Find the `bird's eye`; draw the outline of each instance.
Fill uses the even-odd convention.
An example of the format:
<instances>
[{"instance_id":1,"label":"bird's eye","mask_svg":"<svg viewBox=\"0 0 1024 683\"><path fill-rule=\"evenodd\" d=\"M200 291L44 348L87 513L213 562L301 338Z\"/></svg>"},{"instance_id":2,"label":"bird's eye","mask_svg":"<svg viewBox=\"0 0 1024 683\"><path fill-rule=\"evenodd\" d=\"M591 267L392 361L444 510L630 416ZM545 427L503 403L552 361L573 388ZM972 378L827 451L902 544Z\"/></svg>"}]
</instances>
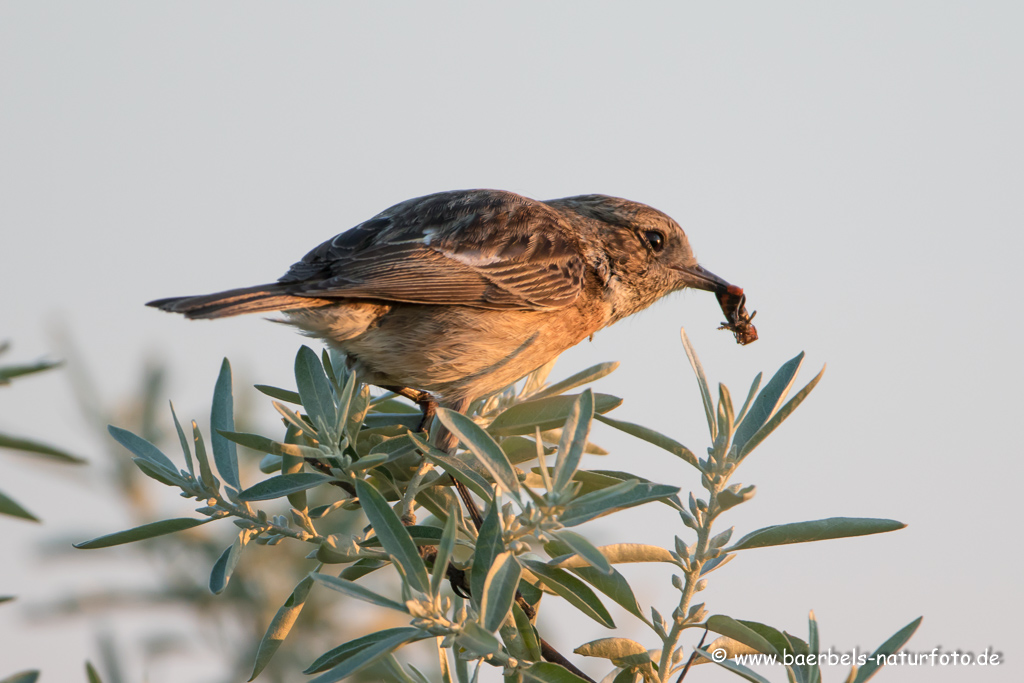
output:
<instances>
[{"instance_id":1,"label":"bird's eye","mask_svg":"<svg viewBox=\"0 0 1024 683\"><path fill-rule=\"evenodd\" d=\"M654 252L659 252L663 250L665 241L663 234L657 231L644 231L644 237Z\"/></svg>"}]
</instances>

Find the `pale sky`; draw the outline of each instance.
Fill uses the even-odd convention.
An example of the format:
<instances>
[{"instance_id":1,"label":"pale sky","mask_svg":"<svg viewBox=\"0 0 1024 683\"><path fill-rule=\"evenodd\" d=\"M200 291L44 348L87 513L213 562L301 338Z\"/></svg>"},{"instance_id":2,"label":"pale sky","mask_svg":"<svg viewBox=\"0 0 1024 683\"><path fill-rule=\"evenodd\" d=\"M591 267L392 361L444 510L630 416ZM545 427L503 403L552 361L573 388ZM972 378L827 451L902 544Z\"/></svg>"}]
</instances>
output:
<instances>
[{"instance_id":1,"label":"pale sky","mask_svg":"<svg viewBox=\"0 0 1024 683\"><path fill-rule=\"evenodd\" d=\"M700 399L677 335L684 324L710 377L743 396L752 377L806 350L801 386L827 362L826 377L804 405L741 469L736 481L758 484L758 496L729 517L739 534L770 524L836 516L888 517L910 524L904 531L879 536L748 552L714 575L704 597L712 611L762 621L805 635L807 610L816 610L826 646L872 648L918 615L925 618L909 649L1001 650L1008 663L997 669L886 669L877 681L1021 681L1020 505L1021 325L1016 309L1024 211L1024 7L1015 2L520 3L7 2L0 5L0 333L15 345L0 363L58 355L51 331L56 322L69 329L108 400L131 392L145 358L160 357L174 370L166 393L185 414L203 416L223 356L251 381L287 386L300 336L255 316L203 324L143 307L149 300L272 281L317 243L406 198L454 188L496 187L543 199L586 193L612 194L651 204L679 221L704 266L746 289L762 339L745 348L715 329L722 316L713 297L699 292L674 295L567 352L554 373L559 378L599 361L620 360L623 367L597 386L626 400L613 416L662 430L701 454L708 445ZM35 538L120 529L114 507L56 468L1 453L0 487L44 516L43 528L0 517L6 547L0 589L28 603L76 587L75 570L21 557ZM0 430L47 439L89 457L105 448L85 432L63 375L54 373L0 389ZM96 656L93 627L24 628L23 605L0 605L0 676L42 665L45 681L80 680L82 659ZM594 436L613 456L584 466L628 470L691 490L700 484L685 465L601 427ZM595 541L671 544L675 519L647 532L631 526L601 528ZM667 572L651 572L638 592L642 605L673 600ZM565 637L565 649L608 633L588 623ZM177 516L190 510L155 482L151 494ZM702 666L694 680L736 680ZM54 636L66 654L52 657Z\"/></svg>"}]
</instances>

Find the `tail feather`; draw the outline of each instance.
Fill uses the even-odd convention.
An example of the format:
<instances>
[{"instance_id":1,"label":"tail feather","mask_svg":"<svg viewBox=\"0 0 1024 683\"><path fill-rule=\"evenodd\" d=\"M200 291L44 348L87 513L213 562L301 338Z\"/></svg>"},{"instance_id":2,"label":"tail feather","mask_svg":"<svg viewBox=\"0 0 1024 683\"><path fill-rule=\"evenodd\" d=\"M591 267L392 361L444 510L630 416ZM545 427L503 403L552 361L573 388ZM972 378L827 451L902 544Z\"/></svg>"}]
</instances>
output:
<instances>
[{"instance_id":1,"label":"tail feather","mask_svg":"<svg viewBox=\"0 0 1024 683\"><path fill-rule=\"evenodd\" d=\"M206 295L166 298L149 302L145 305L170 312L180 313L191 319L213 319L251 313L316 307L331 304L331 300L299 296L288 293L281 284L270 284L229 290Z\"/></svg>"}]
</instances>

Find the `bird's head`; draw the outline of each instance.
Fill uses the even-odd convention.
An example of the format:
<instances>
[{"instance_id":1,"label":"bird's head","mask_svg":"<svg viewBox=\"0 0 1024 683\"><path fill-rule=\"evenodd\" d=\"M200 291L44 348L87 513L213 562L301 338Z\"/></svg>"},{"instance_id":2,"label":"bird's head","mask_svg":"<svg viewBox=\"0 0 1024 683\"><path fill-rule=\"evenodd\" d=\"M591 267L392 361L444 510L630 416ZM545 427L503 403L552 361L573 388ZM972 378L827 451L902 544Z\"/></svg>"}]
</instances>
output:
<instances>
[{"instance_id":1,"label":"bird's head","mask_svg":"<svg viewBox=\"0 0 1024 683\"><path fill-rule=\"evenodd\" d=\"M584 195L545 202L559 209L569 210L586 219L594 229L593 237L607 259L609 288L614 299L614 319L619 319L645 308L668 293L686 288L693 288L723 294L732 290L742 291L698 264L685 233L678 223L665 214L647 205L604 195Z\"/></svg>"}]
</instances>

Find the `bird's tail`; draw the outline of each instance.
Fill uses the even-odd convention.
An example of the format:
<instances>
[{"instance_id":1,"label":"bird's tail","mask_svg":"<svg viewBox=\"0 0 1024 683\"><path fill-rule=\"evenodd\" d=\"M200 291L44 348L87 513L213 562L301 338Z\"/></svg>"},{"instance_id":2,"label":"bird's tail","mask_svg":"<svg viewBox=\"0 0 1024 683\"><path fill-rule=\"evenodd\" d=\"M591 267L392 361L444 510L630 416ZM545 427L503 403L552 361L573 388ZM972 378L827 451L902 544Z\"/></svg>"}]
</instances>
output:
<instances>
[{"instance_id":1,"label":"bird's tail","mask_svg":"<svg viewBox=\"0 0 1024 683\"><path fill-rule=\"evenodd\" d=\"M206 295L168 298L149 302L145 305L170 312L180 313L191 319L213 319L250 313L314 307L331 304L329 300L298 296L288 293L282 284L274 284L234 289Z\"/></svg>"}]
</instances>

